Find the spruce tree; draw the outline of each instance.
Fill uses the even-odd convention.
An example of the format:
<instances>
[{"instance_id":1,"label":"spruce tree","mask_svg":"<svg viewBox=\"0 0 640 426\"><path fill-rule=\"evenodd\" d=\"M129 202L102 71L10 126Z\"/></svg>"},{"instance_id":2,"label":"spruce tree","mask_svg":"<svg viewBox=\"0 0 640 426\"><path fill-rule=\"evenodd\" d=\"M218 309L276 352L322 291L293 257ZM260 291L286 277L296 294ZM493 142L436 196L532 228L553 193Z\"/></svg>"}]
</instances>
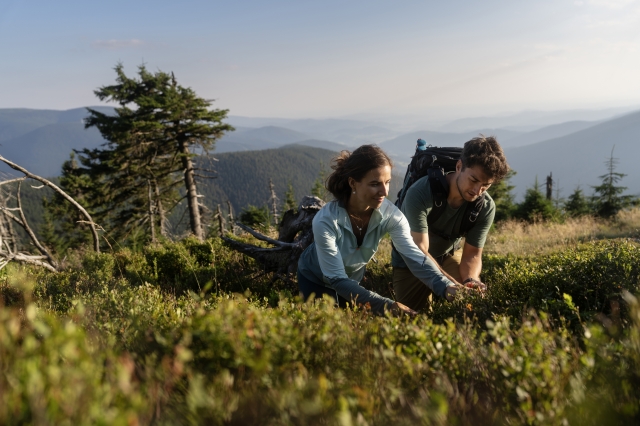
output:
<instances>
[{"instance_id":1,"label":"spruce tree","mask_svg":"<svg viewBox=\"0 0 640 426\"><path fill-rule=\"evenodd\" d=\"M324 165L321 161L320 165L320 169L318 177L314 182L314 184L311 190L311 194L323 200L327 197L327 191L325 185L326 176L326 172L324 168Z\"/></svg>"},{"instance_id":2,"label":"spruce tree","mask_svg":"<svg viewBox=\"0 0 640 426\"><path fill-rule=\"evenodd\" d=\"M267 207L265 206L261 208L251 205L246 206L240 214L239 217L240 222L246 225L253 227L257 227L261 229L269 229L269 212Z\"/></svg>"},{"instance_id":3,"label":"spruce tree","mask_svg":"<svg viewBox=\"0 0 640 426\"><path fill-rule=\"evenodd\" d=\"M285 200L283 206L283 213L289 210L294 210L294 213L297 206L297 204L292 183L289 180L287 190L285 193Z\"/></svg>"},{"instance_id":4,"label":"spruce tree","mask_svg":"<svg viewBox=\"0 0 640 426\"><path fill-rule=\"evenodd\" d=\"M557 216L557 212L551 201L546 198L544 194L540 191L537 176L533 187L527 189L523 202L518 205L515 213L515 217L525 220L529 222L534 222L538 220L546 220L551 219Z\"/></svg>"},{"instance_id":5,"label":"spruce tree","mask_svg":"<svg viewBox=\"0 0 640 426\"><path fill-rule=\"evenodd\" d=\"M188 208L191 232L200 240L204 238L196 181L196 177L206 177L207 171L197 170L192 161L197 152L207 152L213 149L215 142L225 132L234 129L221 121L226 118L228 110L210 109L212 101L198 97L192 89L180 86L173 75L159 71L155 73L148 72L144 66L138 67L138 78L130 78L125 75L122 64L118 64L115 69L117 75L116 84L99 88L95 93L100 100L119 104L114 116L90 109L85 127L96 127L107 141L104 146L98 149L82 151L82 163L96 184L92 200L101 217L121 234L140 235L136 229L144 226L149 232L157 226L163 233L166 216L179 200L178 185L184 185Z\"/></svg>"},{"instance_id":6,"label":"spruce tree","mask_svg":"<svg viewBox=\"0 0 640 426\"><path fill-rule=\"evenodd\" d=\"M515 213L517 207L514 201L514 196L512 192L515 187L510 184L510 179L517 173L513 170L510 170L502 181L492 185L487 192L495 202L496 208L495 221L497 222L511 218Z\"/></svg>"},{"instance_id":7,"label":"spruce tree","mask_svg":"<svg viewBox=\"0 0 640 426\"><path fill-rule=\"evenodd\" d=\"M603 217L607 218L615 216L620 210L633 204L636 197L629 195L620 195L628 188L616 185L627 175L615 171L618 159L613 157L614 145L609 159L604 162L607 167L607 173L599 176L602 182L601 185L593 186L595 193L592 197L592 201L597 215Z\"/></svg>"},{"instance_id":8,"label":"spruce tree","mask_svg":"<svg viewBox=\"0 0 640 426\"><path fill-rule=\"evenodd\" d=\"M588 199L584 195L580 187L576 187L574 191L568 198L564 204L564 208L567 215L571 217L578 217L588 215L593 213L592 207Z\"/></svg>"}]
</instances>

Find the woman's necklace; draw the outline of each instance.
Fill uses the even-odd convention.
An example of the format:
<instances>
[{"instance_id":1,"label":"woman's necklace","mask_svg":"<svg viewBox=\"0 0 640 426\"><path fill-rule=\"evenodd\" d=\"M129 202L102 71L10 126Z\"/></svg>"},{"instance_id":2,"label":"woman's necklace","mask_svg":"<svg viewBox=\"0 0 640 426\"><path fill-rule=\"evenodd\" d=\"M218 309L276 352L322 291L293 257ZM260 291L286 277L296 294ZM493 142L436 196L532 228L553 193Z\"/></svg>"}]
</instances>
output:
<instances>
[{"instance_id":1,"label":"woman's necklace","mask_svg":"<svg viewBox=\"0 0 640 426\"><path fill-rule=\"evenodd\" d=\"M355 226L358 231L358 235L362 240L363 234L363 230L365 230L368 224L370 218L364 219L360 217L353 214L349 214L350 218L352 219L351 223Z\"/></svg>"}]
</instances>

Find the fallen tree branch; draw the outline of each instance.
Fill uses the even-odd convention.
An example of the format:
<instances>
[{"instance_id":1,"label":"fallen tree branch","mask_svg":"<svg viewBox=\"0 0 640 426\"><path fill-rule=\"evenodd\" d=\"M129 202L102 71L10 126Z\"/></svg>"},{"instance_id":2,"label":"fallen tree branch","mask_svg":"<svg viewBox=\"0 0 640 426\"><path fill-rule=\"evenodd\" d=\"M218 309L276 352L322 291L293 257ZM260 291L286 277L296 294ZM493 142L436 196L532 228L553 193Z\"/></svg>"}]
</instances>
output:
<instances>
[{"instance_id":1,"label":"fallen tree branch","mask_svg":"<svg viewBox=\"0 0 640 426\"><path fill-rule=\"evenodd\" d=\"M9 255L1 254L0 255L3 259L0 265L0 270L6 266L10 261L15 260L20 262L27 263L42 267L52 272L57 272L57 269L48 263L40 260L46 259L46 256L37 256L27 255L20 253L14 253Z\"/></svg>"},{"instance_id":2,"label":"fallen tree branch","mask_svg":"<svg viewBox=\"0 0 640 426\"><path fill-rule=\"evenodd\" d=\"M245 225L240 222L236 222L236 225L253 236L259 240L281 247L291 247L289 248L299 247L299 243L291 243L275 240L260 233Z\"/></svg>"},{"instance_id":3,"label":"fallen tree branch","mask_svg":"<svg viewBox=\"0 0 640 426\"><path fill-rule=\"evenodd\" d=\"M46 257L55 270L58 266L56 261L49 251L41 244L35 234L32 230L27 221L22 208L20 191L22 182L18 183L17 198L17 204L19 211L23 227L31 239L33 243Z\"/></svg>"},{"instance_id":4,"label":"fallen tree branch","mask_svg":"<svg viewBox=\"0 0 640 426\"><path fill-rule=\"evenodd\" d=\"M282 277L292 276L297 270L298 259L306 247L313 243L312 221L314 216L325 203L317 197L305 196L299 206L297 212L290 210L285 213L279 227L279 235L277 240L267 237L245 225L237 223L240 228L260 240L276 246L269 248L260 247L242 242L226 237L222 237L226 244L235 250L253 258L264 267L265 272L273 272Z\"/></svg>"}]
</instances>

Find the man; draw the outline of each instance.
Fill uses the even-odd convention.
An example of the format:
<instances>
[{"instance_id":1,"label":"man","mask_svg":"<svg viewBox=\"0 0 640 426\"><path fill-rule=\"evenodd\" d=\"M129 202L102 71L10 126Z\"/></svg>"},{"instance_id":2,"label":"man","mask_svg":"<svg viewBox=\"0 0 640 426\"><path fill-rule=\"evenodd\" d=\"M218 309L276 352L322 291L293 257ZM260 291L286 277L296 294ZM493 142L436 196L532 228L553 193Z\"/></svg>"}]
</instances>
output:
<instances>
[{"instance_id":1,"label":"man","mask_svg":"<svg viewBox=\"0 0 640 426\"><path fill-rule=\"evenodd\" d=\"M495 138L481 136L466 142L455 171L445 176L448 187L448 195L443 212L430 227L427 222L427 218L434 206L429 177L425 176L414 183L407 192L401 208L409 223L414 242L425 254L435 260L445 275L455 282L477 288L485 288L480 279L483 246L495 215L495 203L486 192L493 183L497 183L505 177L509 169L502 149ZM415 310L425 309L430 305L431 291L421 282L414 277L404 263L400 255L394 249L392 253L393 283L397 301ZM465 237L464 247L460 247L462 238L460 228L463 220L467 220L467 204L476 201L484 195L483 207Z\"/></svg>"}]
</instances>

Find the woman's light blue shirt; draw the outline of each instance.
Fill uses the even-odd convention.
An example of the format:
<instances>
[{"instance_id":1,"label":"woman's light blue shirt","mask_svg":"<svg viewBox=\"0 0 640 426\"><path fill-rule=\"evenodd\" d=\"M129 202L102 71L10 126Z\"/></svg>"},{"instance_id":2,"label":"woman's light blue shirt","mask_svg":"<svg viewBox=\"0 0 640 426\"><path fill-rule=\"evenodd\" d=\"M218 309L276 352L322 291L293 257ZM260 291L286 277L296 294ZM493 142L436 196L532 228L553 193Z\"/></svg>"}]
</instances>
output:
<instances>
[{"instance_id":1,"label":"woman's light blue shirt","mask_svg":"<svg viewBox=\"0 0 640 426\"><path fill-rule=\"evenodd\" d=\"M361 247L357 247L357 239L352 229L347 210L336 201L329 202L317 213L313 220L314 243L307 247L301 256L298 265L298 271L308 279L334 289L338 295L348 300L354 300L358 303L369 303L374 311L381 312L394 302L358 285L364 275L366 265L377 251L381 238L388 232L396 250L400 253L411 272L437 295L444 297L447 286L455 285L439 271L438 266L417 247L411 236L408 222L399 209L386 198L379 209L374 209Z\"/></svg>"}]
</instances>

